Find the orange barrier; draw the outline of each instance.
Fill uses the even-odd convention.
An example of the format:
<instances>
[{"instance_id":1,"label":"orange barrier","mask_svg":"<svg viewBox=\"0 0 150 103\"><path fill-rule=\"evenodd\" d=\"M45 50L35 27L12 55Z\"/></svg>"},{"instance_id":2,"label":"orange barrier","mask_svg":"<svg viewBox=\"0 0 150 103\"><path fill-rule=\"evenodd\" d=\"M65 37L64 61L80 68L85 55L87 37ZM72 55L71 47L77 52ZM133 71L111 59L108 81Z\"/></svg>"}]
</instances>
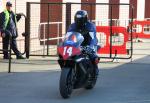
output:
<instances>
[{"instance_id":1,"label":"orange barrier","mask_svg":"<svg viewBox=\"0 0 150 103\"><path fill-rule=\"evenodd\" d=\"M143 21L139 21L135 20L134 22L133 20L133 38L150 38L150 21L145 21L147 20Z\"/></svg>"},{"instance_id":2,"label":"orange barrier","mask_svg":"<svg viewBox=\"0 0 150 103\"><path fill-rule=\"evenodd\" d=\"M112 47L111 51L112 49L112 54L116 54L114 53L117 52L117 54L127 54L126 45L126 44L128 40L128 36L127 29L125 27L121 27L113 26L112 29ZM110 26L97 26L96 29L97 29L97 33L98 41L104 45L102 46L101 47L98 51L99 54L110 54Z\"/></svg>"}]
</instances>

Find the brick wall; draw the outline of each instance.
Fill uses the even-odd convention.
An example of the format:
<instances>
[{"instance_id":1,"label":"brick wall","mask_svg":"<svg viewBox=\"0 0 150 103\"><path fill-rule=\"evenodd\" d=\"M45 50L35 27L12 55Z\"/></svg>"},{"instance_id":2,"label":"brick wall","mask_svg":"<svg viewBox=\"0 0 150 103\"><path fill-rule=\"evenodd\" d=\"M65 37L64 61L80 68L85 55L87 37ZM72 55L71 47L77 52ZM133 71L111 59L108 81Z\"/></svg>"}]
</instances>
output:
<instances>
[{"instance_id":1,"label":"brick wall","mask_svg":"<svg viewBox=\"0 0 150 103\"><path fill-rule=\"evenodd\" d=\"M41 13L40 18L41 16L40 21L41 23L56 22L62 22L62 5L57 5L55 4L51 5L50 3L48 7L48 4L41 4L41 11L40 15ZM45 29L45 37L47 38L48 35L48 38L53 38L59 36L57 35L62 36L62 26L60 23L59 29L60 27L59 32L58 34L58 25L57 23L55 24L50 24L49 26L49 30ZM61 0L41 0L42 3L47 3L56 2L60 3L63 1ZM54 44L56 45L57 44L57 40L52 40L54 41L50 41L47 43L51 45ZM46 28L48 28L48 25L46 25ZM42 36L43 38L43 35Z\"/></svg>"}]
</instances>

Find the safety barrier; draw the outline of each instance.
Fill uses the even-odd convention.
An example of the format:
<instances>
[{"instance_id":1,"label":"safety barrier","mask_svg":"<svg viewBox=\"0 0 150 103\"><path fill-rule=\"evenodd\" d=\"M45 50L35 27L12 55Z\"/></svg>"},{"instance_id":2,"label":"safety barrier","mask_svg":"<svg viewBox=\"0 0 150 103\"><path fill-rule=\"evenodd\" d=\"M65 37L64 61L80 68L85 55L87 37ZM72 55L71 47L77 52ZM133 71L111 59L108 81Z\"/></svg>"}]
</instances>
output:
<instances>
[{"instance_id":1,"label":"safety barrier","mask_svg":"<svg viewBox=\"0 0 150 103\"><path fill-rule=\"evenodd\" d=\"M150 21L146 20L142 21L138 21L137 20L133 21L133 38L150 38Z\"/></svg>"},{"instance_id":2,"label":"safety barrier","mask_svg":"<svg viewBox=\"0 0 150 103\"><path fill-rule=\"evenodd\" d=\"M121 27L113 26L112 27L108 26L97 26L96 28L97 30L98 40L101 46L101 47L98 51L99 54L110 54L108 53L116 54L114 53L121 54L127 54L127 51L126 44L128 40L128 35L127 31L125 27ZM112 29L112 35L110 35L110 29ZM111 41L113 42L110 42Z\"/></svg>"}]
</instances>

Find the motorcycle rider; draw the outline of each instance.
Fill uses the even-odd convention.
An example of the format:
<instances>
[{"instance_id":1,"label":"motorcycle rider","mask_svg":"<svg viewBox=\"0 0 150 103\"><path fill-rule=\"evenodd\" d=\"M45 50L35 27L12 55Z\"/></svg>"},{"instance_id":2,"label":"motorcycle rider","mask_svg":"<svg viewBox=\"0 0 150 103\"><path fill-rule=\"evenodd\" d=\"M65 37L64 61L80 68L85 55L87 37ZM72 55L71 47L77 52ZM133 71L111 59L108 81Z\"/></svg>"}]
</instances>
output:
<instances>
[{"instance_id":1,"label":"motorcycle rider","mask_svg":"<svg viewBox=\"0 0 150 103\"><path fill-rule=\"evenodd\" d=\"M99 72L98 68L98 64L97 66L99 60L97 54L96 56L97 46L97 41L96 32L96 28L94 24L90 22L89 22L88 18L88 14L87 11L83 10L78 10L80 11L77 11L74 17L74 20L75 22L71 24L67 32L68 35L70 31L71 32L77 32L81 33L84 38L84 40L81 45L81 46L86 47L86 53L90 55L89 56L94 66L96 73L97 76Z\"/></svg>"}]
</instances>

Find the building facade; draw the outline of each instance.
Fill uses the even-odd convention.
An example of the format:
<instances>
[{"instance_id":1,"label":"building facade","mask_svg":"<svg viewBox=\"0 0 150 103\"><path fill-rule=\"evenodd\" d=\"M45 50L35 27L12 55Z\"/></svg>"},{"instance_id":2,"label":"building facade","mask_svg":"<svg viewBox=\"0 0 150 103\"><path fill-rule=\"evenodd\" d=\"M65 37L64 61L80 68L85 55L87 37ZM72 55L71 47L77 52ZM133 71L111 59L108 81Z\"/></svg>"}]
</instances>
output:
<instances>
[{"instance_id":1,"label":"building facade","mask_svg":"<svg viewBox=\"0 0 150 103\"><path fill-rule=\"evenodd\" d=\"M59 41L57 40L46 42L46 39L53 38L61 37L65 34L66 30L65 31L66 23L66 6L64 5L53 5L49 6L45 4L40 5L38 4L34 5L34 3L31 7L30 27L30 36L31 42L30 42L33 47L31 47L31 51L39 51L42 49L47 48L44 46L43 48L43 44L48 44L46 43L53 44L58 44ZM148 18L150 18L150 11L149 13L150 7L150 0L73 0L24 0L0 0L0 11L2 11L5 9L5 5L6 1L11 1L13 4L13 11L17 13L24 13L26 16L26 11L27 7L26 6L26 2L34 2L49 3L53 2L64 3L70 2L81 3L109 3L113 4L126 3L132 5L134 9L133 14L133 18L139 20L144 20ZM89 16L92 21L102 21L104 22L99 24L104 25L108 25L109 19L112 18L112 19L117 20L128 20L132 16L130 8L125 6L119 6L112 7L112 10L113 14L111 18L110 16L110 6L108 5L94 5L90 7L86 5L83 4L79 5L75 5L75 4L71 6L71 24L74 20L74 15L77 10L82 10L80 9L87 10L89 15ZM24 39L25 38L19 35L25 31L25 20L23 17L18 24L19 37L18 38L18 43L20 50L24 51ZM120 23L123 27L128 25L126 23L121 21ZM49 21L49 28L47 28L47 24ZM1 44L0 47L1 49Z\"/></svg>"}]
</instances>

